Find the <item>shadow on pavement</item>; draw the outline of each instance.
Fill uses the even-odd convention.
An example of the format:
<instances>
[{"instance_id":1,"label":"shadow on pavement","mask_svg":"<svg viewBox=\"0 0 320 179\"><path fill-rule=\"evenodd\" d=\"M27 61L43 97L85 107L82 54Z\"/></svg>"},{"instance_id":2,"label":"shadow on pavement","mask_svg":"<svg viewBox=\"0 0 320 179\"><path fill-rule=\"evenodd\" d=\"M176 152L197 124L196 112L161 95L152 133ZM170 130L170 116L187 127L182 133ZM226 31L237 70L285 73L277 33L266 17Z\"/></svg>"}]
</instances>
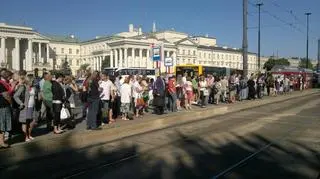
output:
<instances>
[{"instance_id":1,"label":"shadow on pavement","mask_svg":"<svg viewBox=\"0 0 320 179\"><path fill-rule=\"evenodd\" d=\"M210 178L245 158L271 141L261 136L253 134L248 138L233 135L238 140L235 142L230 141L226 144L218 147L212 145L215 141L208 142L200 137L189 137L181 133L177 132L180 140L139 156L139 145L130 142L122 141L94 146L80 150L72 150L67 135L64 142L58 143L56 145L65 145L65 150L58 153L43 157L23 161L18 164L10 166L1 166L0 171L0 178L61 178L75 174L83 173L70 178L184 178ZM259 154L255 157L245 162L220 178L300 178L310 178L310 174L298 167L304 166L314 171L319 171L319 161L312 160L308 155L313 154L319 155L316 151L298 143L292 143L298 148L307 151L307 153L301 154L293 148L284 148L277 144L273 145L267 150ZM44 153L43 148L34 143L30 143L30 145L24 145L24 151L26 154L33 153ZM7 158L0 158L0 164L5 160L11 160Z\"/></svg>"},{"instance_id":2,"label":"shadow on pavement","mask_svg":"<svg viewBox=\"0 0 320 179\"><path fill-rule=\"evenodd\" d=\"M295 140L282 142L275 139L271 140L257 133L252 133L243 137L233 133L228 133L232 139L222 142L217 139L211 138L204 135L198 136L190 136L177 131L172 134L178 139L173 142L159 146L137 142L129 138L122 140L93 145L80 149L76 149L70 135L63 136L63 140L50 141L63 148L57 147L56 153L39 158L27 159L16 164L4 165L10 158L17 154L2 156L1 152L6 152L8 151L0 150L0 178L66 178L89 178L96 179L145 178L160 179L180 178L184 179L191 178L201 178L210 179L267 145L273 143L270 147L242 163L238 166L218 178L238 179L257 178L291 178L289 179L319 178L320 164L320 157L319 152L309 146ZM27 155L33 153L37 153L46 154L46 146L40 146L37 142L32 142L21 147L20 155ZM150 145L154 148L147 149ZM145 152L140 153L143 148Z\"/></svg>"}]
</instances>

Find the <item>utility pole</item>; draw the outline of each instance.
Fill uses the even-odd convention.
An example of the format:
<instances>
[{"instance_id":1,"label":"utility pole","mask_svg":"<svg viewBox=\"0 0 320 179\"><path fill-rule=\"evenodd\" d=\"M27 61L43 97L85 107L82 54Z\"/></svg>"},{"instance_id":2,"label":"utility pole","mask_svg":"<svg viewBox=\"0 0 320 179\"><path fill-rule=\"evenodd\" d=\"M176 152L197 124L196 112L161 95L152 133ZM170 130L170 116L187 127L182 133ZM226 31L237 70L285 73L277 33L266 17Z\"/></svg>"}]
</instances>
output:
<instances>
[{"instance_id":1,"label":"utility pole","mask_svg":"<svg viewBox=\"0 0 320 179\"><path fill-rule=\"evenodd\" d=\"M260 71L261 63L261 58L260 60L261 56L261 24L260 26L261 22L260 24L261 20L261 7L263 4L264 3L259 3L257 4L259 12L258 28L258 68Z\"/></svg>"},{"instance_id":2,"label":"utility pole","mask_svg":"<svg viewBox=\"0 0 320 179\"><path fill-rule=\"evenodd\" d=\"M248 0L243 0L243 40L242 47L243 65L243 74L246 78L248 75L248 46L247 29L247 18L248 4Z\"/></svg>"},{"instance_id":3,"label":"utility pole","mask_svg":"<svg viewBox=\"0 0 320 179\"><path fill-rule=\"evenodd\" d=\"M306 62L306 68L308 68L309 58L309 17L312 13L309 12L304 14L307 16L307 37L306 52L306 59L307 57Z\"/></svg>"},{"instance_id":4,"label":"utility pole","mask_svg":"<svg viewBox=\"0 0 320 179\"><path fill-rule=\"evenodd\" d=\"M317 70L319 71L316 71L320 73L320 39L318 39L318 69Z\"/></svg>"}]
</instances>

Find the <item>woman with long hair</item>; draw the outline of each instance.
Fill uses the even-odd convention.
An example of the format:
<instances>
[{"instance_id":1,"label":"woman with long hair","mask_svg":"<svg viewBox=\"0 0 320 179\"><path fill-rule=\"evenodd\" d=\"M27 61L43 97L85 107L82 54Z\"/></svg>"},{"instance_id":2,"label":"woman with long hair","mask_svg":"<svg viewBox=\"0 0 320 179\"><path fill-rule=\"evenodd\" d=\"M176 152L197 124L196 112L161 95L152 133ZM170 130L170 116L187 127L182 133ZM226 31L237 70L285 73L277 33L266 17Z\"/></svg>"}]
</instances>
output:
<instances>
[{"instance_id":1,"label":"woman with long hair","mask_svg":"<svg viewBox=\"0 0 320 179\"><path fill-rule=\"evenodd\" d=\"M52 81L52 93L54 94L52 99L52 103L53 117L54 134L60 134L64 132L61 128L61 117L60 115L62 107L66 97L65 91L63 87L64 74L56 74L55 77L56 78L55 81Z\"/></svg>"},{"instance_id":2,"label":"woman with long hair","mask_svg":"<svg viewBox=\"0 0 320 179\"><path fill-rule=\"evenodd\" d=\"M200 95L201 103L201 107L204 108L205 108L208 101L207 102L208 95L209 97L208 85L206 80L204 76L202 75L200 76L199 85Z\"/></svg>"},{"instance_id":3,"label":"woman with long hair","mask_svg":"<svg viewBox=\"0 0 320 179\"><path fill-rule=\"evenodd\" d=\"M185 87L186 95L185 95L187 100L185 101L187 101L186 108L187 110L191 110L192 109L191 104L192 106L192 100L194 95L193 92L193 88L192 81L191 77L187 77L187 81L185 85Z\"/></svg>"},{"instance_id":4,"label":"woman with long hair","mask_svg":"<svg viewBox=\"0 0 320 179\"><path fill-rule=\"evenodd\" d=\"M29 142L29 141L34 139L31 134L34 127L36 123L34 117L35 98L36 92L35 88L33 84L33 80L30 78L28 79L24 76L20 76L19 81L19 85L18 83L17 89L13 97L15 101L15 102L18 106L19 112L19 122L22 123L22 130L25 136L25 142Z\"/></svg>"}]
</instances>

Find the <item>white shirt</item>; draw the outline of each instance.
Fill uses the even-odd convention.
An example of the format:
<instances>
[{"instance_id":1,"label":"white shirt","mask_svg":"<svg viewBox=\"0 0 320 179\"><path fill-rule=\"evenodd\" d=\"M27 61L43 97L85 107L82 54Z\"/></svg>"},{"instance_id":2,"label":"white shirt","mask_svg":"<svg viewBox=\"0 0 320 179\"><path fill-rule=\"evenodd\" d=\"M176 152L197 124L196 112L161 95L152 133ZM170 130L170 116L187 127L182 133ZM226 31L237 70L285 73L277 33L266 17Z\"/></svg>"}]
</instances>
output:
<instances>
[{"instance_id":1,"label":"white shirt","mask_svg":"<svg viewBox=\"0 0 320 179\"><path fill-rule=\"evenodd\" d=\"M111 81L109 80L105 81L101 81L99 85L100 88L102 88L102 91L100 95L101 100L110 100L111 90L112 85L113 85Z\"/></svg>"},{"instance_id":2,"label":"white shirt","mask_svg":"<svg viewBox=\"0 0 320 179\"><path fill-rule=\"evenodd\" d=\"M184 76L183 75L182 80L183 85L185 85L187 81L186 77Z\"/></svg>"},{"instance_id":3,"label":"white shirt","mask_svg":"<svg viewBox=\"0 0 320 179\"><path fill-rule=\"evenodd\" d=\"M29 92L29 96L30 94L28 104L28 108L33 108L35 104L35 89L33 86Z\"/></svg>"},{"instance_id":4,"label":"white shirt","mask_svg":"<svg viewBox=\"0 0 320 179\"><path fill-rule=\"evenodd\" d=\"M142 88L139 83L138 81L135 81L132 86L132 95L134 98L138 98L140 93L141 93Z\"/></svg>"},{"instance_id":5,"label":"white shirt","mask_svg":"<svg viewBox=\"0 0 320 179\"><path fill-rule=\"evenodd\" d=\"M200 91L205 91L207 87L207 82L205 81L199 81Z\"/></svg>"},{"instance_id":6,"label":"white shirt","mask_svg":"<svg viewBox=\"0 0 320 179\"><path fill-rule=\"evenodd\" d=\"M131 102L132 90L130 85L126 83L125 83L121 86L120 91L121 99L121 103L129 103Z\"/></svg>"}]
</instances>

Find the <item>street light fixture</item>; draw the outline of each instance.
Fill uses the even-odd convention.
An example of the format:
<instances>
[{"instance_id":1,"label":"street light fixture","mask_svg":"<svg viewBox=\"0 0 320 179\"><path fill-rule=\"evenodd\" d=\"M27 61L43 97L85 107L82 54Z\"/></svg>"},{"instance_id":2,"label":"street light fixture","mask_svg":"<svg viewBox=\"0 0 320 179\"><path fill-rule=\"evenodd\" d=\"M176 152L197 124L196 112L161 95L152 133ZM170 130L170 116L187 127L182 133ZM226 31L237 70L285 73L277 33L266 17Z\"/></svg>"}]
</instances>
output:
<instances>
[{"instance_id":1,"label":"street light fixture","mask_svg":"<svg viewBox=\"0 0 320 179\"><path fill-rule=\"evenodd\" d=\"M260 23L261 21L261 7L263 4L264 3L259 3L255 5L259 6L258 7L259 13L258 28L258 68L260 71L261 61L261 57L260 59L261 55L261 31L260 33L261 27Z\"/></svg>"},{"instance_id":2,"label":"street light fixture","mask_svg":"<svg viewBox=\"0 0 320 179\"><path fill-rule=\"evenodd\" d=\"M306 52L306 68L308 68L309 62L309 17L312 13L309 12L304 14L307 16L307 37Z\"/></svg>"}]
</instances>

